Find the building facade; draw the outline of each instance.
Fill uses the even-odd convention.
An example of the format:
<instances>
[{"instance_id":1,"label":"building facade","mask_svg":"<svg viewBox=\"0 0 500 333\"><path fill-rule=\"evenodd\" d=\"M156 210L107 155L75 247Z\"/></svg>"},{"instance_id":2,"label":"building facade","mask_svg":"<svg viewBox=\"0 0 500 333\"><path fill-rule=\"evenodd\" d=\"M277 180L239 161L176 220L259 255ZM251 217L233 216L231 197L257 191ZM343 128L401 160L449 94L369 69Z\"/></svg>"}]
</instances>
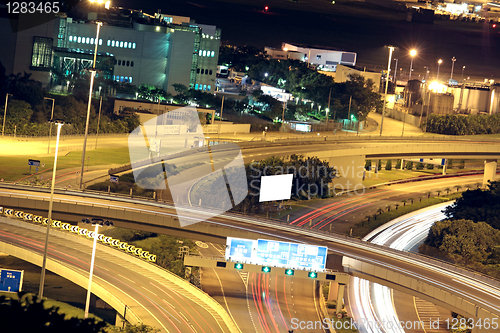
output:
<instances>
[{"instance_id":1,"label":"building facade","mask_svg":"<svg viewBox=\"0 0 500 333\"><path fill-rule=\"evenodd\" d=\"M192 23L189 17L173 16L158 14L152 16L141 12L121 9L112 9L100 13L90 12L86 20L78 19L59 14L25 30L28 21L33 19L31 14L21 14L14 18L0 17L0 26L6 33L0 36L3 45L10 45L0 53L0 59L6 68L6 74L27 72L32 74L33 79L41 81L45 86L50 84L55 76L70 77L88 68L92 68L95 43L99 44L96 68L100 70L97 75L123 84L128 83L138 86L148 84L161 88L172 94L176 94L172 84L182 84L190 88L210 92L215 90L215 80L219 52L220 30L213 26ZM96 41L97 21L103 22L98 39Z\"/></svg>"}]
</instances>

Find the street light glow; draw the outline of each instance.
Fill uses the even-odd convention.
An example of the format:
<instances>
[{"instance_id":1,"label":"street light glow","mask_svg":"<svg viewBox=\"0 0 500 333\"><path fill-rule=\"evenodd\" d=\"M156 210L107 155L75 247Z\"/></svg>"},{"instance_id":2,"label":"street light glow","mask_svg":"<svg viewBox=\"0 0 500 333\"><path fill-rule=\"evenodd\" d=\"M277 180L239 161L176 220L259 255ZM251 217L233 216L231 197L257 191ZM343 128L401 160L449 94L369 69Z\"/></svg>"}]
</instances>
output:
<instances>
[{"instance_id":1,"label":"street light glow","mask_svg":"<svg viewBox=\"0 0 500 333\"><path fill-rule=\"evenodd\" d=\"M413 58L417 53L418 52L414 49L413 48L410 52L410 54Z\"/></svg>"},{"instance_id":2,"label":"street light glow","mask_svg":"<svg viewBox=\"0 0 500 333\"><path fill-rule=\"evenodd\" d=\"M442 62L442 59L439 59L438 62L439 66Z\"/></svg>"}]
</instances>

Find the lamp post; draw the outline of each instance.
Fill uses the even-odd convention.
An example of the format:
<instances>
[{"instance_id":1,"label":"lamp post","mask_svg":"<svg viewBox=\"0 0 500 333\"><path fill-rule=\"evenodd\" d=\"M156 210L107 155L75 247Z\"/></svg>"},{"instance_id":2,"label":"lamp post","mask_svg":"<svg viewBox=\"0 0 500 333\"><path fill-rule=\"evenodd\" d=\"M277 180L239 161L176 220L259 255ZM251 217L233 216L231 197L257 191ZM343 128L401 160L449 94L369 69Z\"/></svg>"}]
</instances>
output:
<instances>
[{"instance_id":1,"label":"lamp post","mask_svg":"<svg viewBox=\"0 0 500 333\"><path fill-rule=\"evenodd\" d=\"M111 226L114 224L109 221L105 221L100 218L95 218L89 219L87 218L82 220L83 223L92 223L92 226L95 226L93 246L91 261L89 273L89 281L87 291L84 319L88 318L90 302L91 290L92 281L93 275L93 271L95 259L95 255L98 236L98 228L101 226Z\"/></svg>"},{"instance_id":2,"label":"lamp post","mask_svg":"<svg viewBox=\"0 0 500 333\"><path fill-rule=\"evenodd\" d=\"M383 123L385 112L386 105L387 101L386 100L387 98L388 82L390 71L391 66L391 62L392 54L395 48L393 46L389 46L389 50L388 68L386 82L384 99L383 110L382 115L380 132L380 136L382 136L383 127ZM396 73L397 71L397 64L396 66Z\"/></svg>"},{"instance_id":3,"label":"lamp post","mask_svg":"<svg viewBox=\"0 0 500 333\"><path fill-rule=\"evenodd\" d=\"M52 100L52 108L50 122L49 128L49 132L48 147L47 154L50 154L50 146L51 136L52 122L53 118L54 110L55 99L46 97L44 97L44 100Z\"/></svg>"},{"instance_id":4,"label":"lamp post","mask_svg":"<svg viewBox=\"0 0 500 333\"><path fill-rule=\"evenodd\" d=\"M414 57L417 53L418 52L414 49L413 48L410 52L411 59L410 68L409 77L408 81L410 81L411 80L412 68L413 61Z\"/></svg>"},{"instance_id":5,"label":"lamp post","mask_svg":"<svg viewBox=\"0 0 500 333\"><path fill-rule=\"evenodd\" d=\"M100 96L100 102L99 109L98 120L97 127L96 140L95 149L97 149L98 136L99 132L100 120L102 104L102 96Z\"/></svg>"},{"instance_id":6,"label":"lamp post","mask_svg":"<svg viewBox=\"0 0 500 333\"><path fill-rule=\"evenodd\" d=\"M80 182L79 188L81 189L83 184L84 163L85 161L86 146L88 134L89 121L91 104L92 98L92 94L94 79L96 71L96 63L97 51L99 39L100 26L102 25L102 22L96 22L97 26L97 30L95 42L95 49L94 56L93 67L91 71L91 77L88 102L87 111L86 123L84 140L81 165Z\"/></svg>"},{"instance_id":7,"label":"lamp post","mask_svg":"<svg viewBox=\"0 0 500 333\"><path fill-rule=\"evenodd\" d=\"M454 66L454 62L455 64L456 58L454 57L450 60L452 60L452 64L451 75L450 80L452 80L453 76Z\"/></svg>"},{"instance_id":8,"label":"lamp post","mask_svg":"<svg viewBox=\"0 0 500 333\"><path fill-rule=\"evenodd\" d=\"M42 300L43 296L44 284L46 267L46 263L48 248L48 244L50 228L52 222L51 217L52 219L53 198L55 183L57 163L58 151L60 135L61 128L64 122L60 121L56 121L57 129L57 135L55 153L53 171L52 177L49 207L47 225L45 241L44 252L43 256L41 276L40 281L38 300Z\"/></svg>"},{"instance_id":9,"label":"lamp post","mask_svg":"<svg viewBox=\"0 0 500 333\"><path fill-rule=\"evenodd\" d=\"M4 109L3 125L2 130L2 137L4 137L4 133L6 118L6 114L8 101L8 97L9 95L12 96L12 94L7 93L6 96L5 104Z\"/></svg>"},{"instance_id":10,"label":"lamp post","mask_svg":"<svg viewBox=\"0 0 500 333\"><path fill-rule=\"evenodd\" d=\"M395 67L394 78L393 76L394 86L395 88L394 88L394 92L396 92L395 89L396 91L397 83L396 76L397 76L398 60L397 58L393 59L396 61Z\"/></svg>"},{"instance_id":11,"label":"lamp post","mask_svg":"<svg viewBox=\"0 0 500 333\"><path fill-rule=\"evenodd\" d=\"M464 70L466 66L464 65L462 68L461 85L462 84L463 86L463 80Z\"/></svg>"},{"instance_id":12,"label":"lamp post","mask_svg":"<svg viewBox=\"0 0 500 333\"><path fill-rule=\"evenodd\" d=\"M440 59L439 58L438 63L437 77L436 81L439 81L439 72L440 66L442 62L442 59Z\"/></svg>"}]
</instances>

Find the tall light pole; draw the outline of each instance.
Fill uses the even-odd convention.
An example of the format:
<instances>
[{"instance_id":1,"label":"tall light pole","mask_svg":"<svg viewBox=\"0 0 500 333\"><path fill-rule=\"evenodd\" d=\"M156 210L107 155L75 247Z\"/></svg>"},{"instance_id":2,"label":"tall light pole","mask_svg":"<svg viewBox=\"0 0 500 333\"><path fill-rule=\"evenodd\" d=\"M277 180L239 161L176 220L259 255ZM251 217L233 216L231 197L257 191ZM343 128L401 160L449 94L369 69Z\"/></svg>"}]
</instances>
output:
<instances>
[{"instance_id":1,"label":"tall light pole","mask_svg":"<svg viewBox=\"0 0 500 333\"><path fill-rule=\"evenodd\" d=\"M111 226L114 224L108 221L104 222L104 220L99 218L93 218L92 220L88 219L82 219L82 223L92 223L92 226L95 226L93 246L90 268L89 273L89 281L87 291L86 303L85 310L84 319L88 318L90 302L91 290L92 281L93 275L93 271L95 259L95 255L98 236L98 228L105 225L107 226Z\"/></svg>"},{"instance_id":2,"label":"tall light pole","mask_svg":"<svg viewBox=\"0 0 500 333\"><path fill-rule=\"evenodd\" d=\"M398 63L398 59L397 58L393 59L396 61L395 67L395 71L393 79L394 83L394 87L397 87L397 82L396 78L397 74ZM394 91L395 93L395 88Z\"/></svg>"},{"instance_id":3,"label":"tall light pole","mask_svg":"<svg viewBox=\"0 0 500 333\"><path fill-rule=\"evenodd\" d=\"M47 225L44 250L42 265L41 277L40 280L39 293L38 297L41 301L43 297L45 274L46 268L46 263L48 248L49 233L52 222L51 217L52 219L53 198L55 183L57 163L58 151L60 135L61 128L64 122L56 121L57 129L57 135L55 153L53 171L52 177L49 207Z\"/></svg>"},{"instance_id":4,"label":"tall light pole","mask_svg":"<svg viewBox=\"0 0 500 333\"><path fill-rule=\"evenodd\" d=\"M389 46L389 50L390 50L389 54L388 65L387 75L386 82L384 99L383 110L382 115L380 132L380 136L382 136L383 127L383 123L385 112L385 111L387 100L388 81L390 72L392 58L392 54L395 48L393 46ZM396 73L397 71L397 65L396 67Z\"/></svg>"},{"instance_id":5,"label":"tall light pole","mask_svg":"<svg viewBox=\"0 0 500 333\"><path fill-rule=\"evenodd\" d=\"M98 136L99 132L100 120L102 104L102 96L100 96L100 102L99 109L98 120L97 127L96 140L95 149L97 149Z\"/></svg>"},{"instance_id":6,"label":"tall light pole","mask_svg":"<svg viewBox=\"0 0 500 333\"><path fill-rule=\"evenodd\" d=\"M97 26L97 30L95 42L95 49L94 56L93 67L91 71L91 77L88 102L86 122L85 133L83 147L81 166L80 180L80 184L79 186L81 190L83 183L84 164L85 160L86 146L88 134L89 121L91 104L92 98L92 94L94 79L96 71L96 63L97 51L99 39L100 26L102 25L102 22L96 22Z\"/></svg>"},{"instance_id":7,"label":"tall light pole","mask_svg":"<svg viewBox=\"0 0 500 333\"><path fill-rule=\"evenodd\" d=\"M408 81L410 81L411 80L412 68L413 61L414 57L417 53L418 52L414 49L413 48L410 52L411 59L410 68L409 77Z\"/></svg>"},{"instance_id":8,"label":"tall light pole","mask_svg":"<svg viewBox=\"0 0 500 333\"><path fill-rule=\"evenodd\" d=\"M436 81L439 81L439 72L440 66L442 62L442 59L440 59L439 58L438 63L437 77Z\"/></svg>"},{"instance_id":9,"label":"tall light pole","mask_svg":"<svg viewBox=\"0 0 500 333\"><path fill-rule=\"evenodd\" d=\"M463 86L463 80L464 70L466 66L464 65L462 68L461 85L462 84Z\"/></svg>"},{"instance_id":10,"label":"tall light pole","mask_svg":"<svg viewBox=\"0 0 500 333\"><path fill-rule=\"evenodd\" d=\"M3 125L2 130L2 137L4 137L4 132L6 120L6 114L8 101L8 97L9 95L12 96L12 94L7 93L6 96L5 104L4 109Z\"/></svg>"},{"instance_id":11,"label":"tall light pole","mask_svg":"<svg viewBox=\"0 0 500 333\"><path fill-rule=\"evenodd\" d=\"M455 64L456 58L454 57L450 60L452 60L452 64L451 75L450 80L452 80L453 76L454 66L454 62Z\"/></svg>"},{"instance_id":12,"label":"tall light pole","mask_svg":"<svg viewBox=\"0 0 500 333\"><path fill-rule=\"evenodd\" d=\"M48 147L47 154L50 154L50 146L51 136L52 122L53 118L54 110L55 99L46 97L44 97L44 100L52 100L52 108L50 122L49 128L49 132Z\"/></svg>"}]
</instances>

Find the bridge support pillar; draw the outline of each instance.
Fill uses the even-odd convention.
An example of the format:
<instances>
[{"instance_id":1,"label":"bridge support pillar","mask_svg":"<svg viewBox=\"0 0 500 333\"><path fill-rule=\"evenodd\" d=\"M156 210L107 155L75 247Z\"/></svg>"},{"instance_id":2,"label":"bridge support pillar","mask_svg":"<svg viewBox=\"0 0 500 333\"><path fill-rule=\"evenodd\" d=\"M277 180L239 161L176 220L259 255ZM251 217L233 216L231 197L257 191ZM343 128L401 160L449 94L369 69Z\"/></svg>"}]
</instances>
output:
<instances>
[{"instance_id":1,"label":"bridge support pillar","mask_svg":"<svg viewBox=\"0 0 500 333\"><path fill-rule=\"evenodd\" d=\"M328 298L327 300L330 301L336 300L338 295L338 287L339 287L337 282L330 282Z\"/></svg>"},{"instance_id":2,"label":"bridge support pillar","mask_svg":"<svg viewBox=\"0 0 500 333\"><path fill-rule=\"evenodd\" d=\"M487 185L489 180L490 181L494 181L495 180L497 165L497 160L485 160L484 165L483 185Z\"/></svg>"},{"instance_id":3,"label":"bridge support pillar","mask_svg":"<svg viewBox=\"0 0 500 333\"><path fill-rule=\"evenodd\" d=\"M336 300L336 311L337 313L343 310L343 297L344 296L345 284L341 283L334 282L330 282L330 286L329 290L328 301Z\"/></svg>"}]
</instances>

